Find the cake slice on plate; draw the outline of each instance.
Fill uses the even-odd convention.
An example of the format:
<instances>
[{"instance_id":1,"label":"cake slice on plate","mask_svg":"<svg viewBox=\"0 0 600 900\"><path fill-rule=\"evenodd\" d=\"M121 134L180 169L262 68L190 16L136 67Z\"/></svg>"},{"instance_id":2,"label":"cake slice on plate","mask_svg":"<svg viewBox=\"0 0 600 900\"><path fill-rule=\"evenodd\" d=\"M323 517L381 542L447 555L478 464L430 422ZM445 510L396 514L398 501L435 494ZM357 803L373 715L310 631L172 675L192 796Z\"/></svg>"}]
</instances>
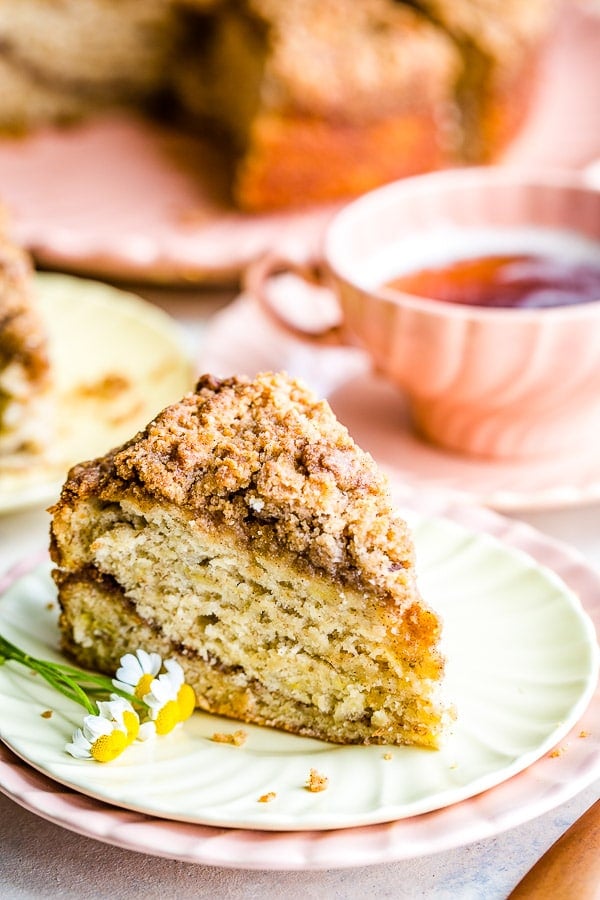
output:
<instances>
[{"instance_id":1,"label":"cake slice on plate","mask_svg":"<svg viewBox=\"0 0 600 900\"><path fill-rule=\"evenodd\" d=\"M423 602L416 587L413 544L407 525L391 506L386 481L370 456L358 448L325 401L319 401L306 387L282 374L265 373L253 379L201 377L195 391L159 414L145 429L120 448L73 469L52 512L52 552L61 608L60 625L64 650L83 665L114 673L121 655L140 647L178 658L205 711L339 743L411 743L436 747L448 713L439 695L444 663L439 651L440 620Z\"/></svg>"}]
</instances>

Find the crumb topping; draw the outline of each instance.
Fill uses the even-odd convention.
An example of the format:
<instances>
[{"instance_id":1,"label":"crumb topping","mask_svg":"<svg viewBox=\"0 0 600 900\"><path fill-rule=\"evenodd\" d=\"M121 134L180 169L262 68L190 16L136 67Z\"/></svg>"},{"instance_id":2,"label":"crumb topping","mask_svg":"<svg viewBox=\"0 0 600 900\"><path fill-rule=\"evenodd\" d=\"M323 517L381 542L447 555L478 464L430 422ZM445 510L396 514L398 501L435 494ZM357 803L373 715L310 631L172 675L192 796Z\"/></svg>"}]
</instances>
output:
<instances>
[{"instance_id":1,"label":"crumb topping","mask_svg":"<svg viewBox=\"0 0 600 900\"><path fill-rule=\"evenodd\" d=\"M393 512L385 479L370 456L358 448L325 401L319 400L300 382L281 373L264 373L252 379L240 376L221 380L207 374L200 379L195 391L159 414L144 430L122 447L102 459L74 468L63 491L61 503L92 494L110 502L120 500L126 493L166 501L189 509L193 515L236 532L257 550L272 553L282 548L332 577L356 581L358 572L364 589L394 592L399 584L404 592L412 575L413 549L406 524Z\"/></svg>"}]
</instances>

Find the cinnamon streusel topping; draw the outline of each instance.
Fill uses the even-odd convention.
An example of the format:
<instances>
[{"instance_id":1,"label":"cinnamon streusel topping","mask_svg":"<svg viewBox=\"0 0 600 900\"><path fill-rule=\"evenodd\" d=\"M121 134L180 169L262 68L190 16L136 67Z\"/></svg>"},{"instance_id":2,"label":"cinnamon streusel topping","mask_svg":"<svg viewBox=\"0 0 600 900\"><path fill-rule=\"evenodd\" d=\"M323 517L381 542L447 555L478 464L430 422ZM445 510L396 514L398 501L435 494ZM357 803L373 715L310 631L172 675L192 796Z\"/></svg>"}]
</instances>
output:
<instances>
[{"instance_id":1,"label":"cinnamon streusel topping","mask_svg":"<svg viewBox=\"0 0 600 900\"><path fill-rule=\"evenodd\" d=\"M253 379L236 377L220 380L207 374L200 379L195 391L162 412L144 430L123 447L103 459L73 469L62 496L98 493L100 498L109 501L130 490L135 497L147 495L187 508L193 516L235 531L257 549L272 552L283 549L302 557L309 566L344 581L360 582L368 589L394 593L412 562L412 546L404 521L392 511L386 481L369 455L358 448L325 401L318 401L305 386L284 374L264 373Z\"/></svg>"}]
</instances>

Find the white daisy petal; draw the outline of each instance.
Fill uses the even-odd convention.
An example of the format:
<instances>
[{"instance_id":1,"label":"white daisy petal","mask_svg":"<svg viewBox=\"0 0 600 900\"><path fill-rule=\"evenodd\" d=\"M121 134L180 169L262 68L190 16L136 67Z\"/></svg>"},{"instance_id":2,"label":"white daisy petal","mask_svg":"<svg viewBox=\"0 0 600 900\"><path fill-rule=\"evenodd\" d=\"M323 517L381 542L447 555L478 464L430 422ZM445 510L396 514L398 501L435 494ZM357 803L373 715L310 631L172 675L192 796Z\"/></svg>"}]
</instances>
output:
<instances>
[{"instance_id":1,"label":"white daisy petal","mask_svg":"<svg viewBox=\"0 0 600 900\"><path fill-rule=\"evenodd\" d=\"M75 758L86 759L92 758L90 753L91 743L85 737L80 727L72 734L72 742L66 744L66 751Z\"/></svg>"},{"instance_id":2,"label":"white daisy petal","mask_svg":"<svg viewBox=\"0 0 600 900\"><path fill-rule=\"evenodd\" d=\"M116 678L132 685L134 685L143 673L141 667L137 658L134 654L128 653L121 658L120 662L121 664L116 673Z\"/></svg>"},{"instance_id":3,"label":"white daisy petal","mask_svg":"<svg viewBox=\"0 0 600 900\"><path fill-rule=\"evenodd\" d=\"M118 678L113 678L112 681L113 686L117 689L133 696L135 690L135 686L127 682L116 679Z\"/></svg>"},{"instance_id":4,"label":"white daisy petal","mask_svg":"<svg viewBox=\"0 0 600 900\"><path fill-rule=\"evenodd\" d=\"M144 696L144 700L152 709L156 709L165 705L172 700L176 700L180 685L177 675L167 672L162 674L151 682L150 692Z\"/></svg>"},{"instance_id":5,"label":"white daisy petal","mask_svg":"<svg viewBox=\"0 0 600 900\"><path fill-rule=\"evenodd\" d=\"M97 704L99 709L100 715L110 721L116 722L122 729L127 730L123 717L125 712L130 712L137 716L133 707L128 700L112 693L110 701L99 701Z\"/></svg>"},{"instance_id":6,"label":"white daisy petal","mask_svg":"<svg viewBox=\"0 0 600 900\"><path fill-rule=\"evenodd\" d=\"M84 737L92 743L102 736L110 733L113 729L111 721L100 715L89 715L84 718L82 729Z\"/></svg>"},{"instance_id":7,"label":"white daisy petal","mask_svg":"<svg viewBox=\"0 0 600 900\"><path fill-rule=\"evenodd\" d=\"M185 678L184 672L180 664L175 659L168 659L164 661L164 666L171 679L177 686L177 691L184 682Z\"/></svg>"},{"instance_id":8,"label":"white daisy petal","mask_svg":"<svg viewBox=\"0 0 600 900\"><path fill-rule=\"evenodd\" d=\"M79 746L73 743L68 743L65 748L68 753L75 758L82 759L92 759L91 755L88 751L78 747Z\"/></svg>"},{"instance_id":9,"label":"white daisy petal","mask_svg":"<svg viewBox=\"0 0 600 900\"><path fill-rule=\"evenodd\" d=\"M142 742L153 739L156 735L156 727L154 721L148 721L143 723L140 727L138 735L138 740L142 741Z\"/></svg>"},{"instance_id":10,"label":"white daisy petal","mask_svg":"<svg viewBox=\"0 0 600 900\"><path fill-rule=\"evenodd\" d=\"M124 655L120 661L121 665L117 670L115 679L113 679L113 684L119 689L129 693L133 693L141 678L147 675L155 676L160 670L163 661L158 653L148 653L142 649L138 649L135 654L129 653Z\"/></svg>"},{"instance_id":11,"label":"white daisy petal","mask_svg":"<svg viewBox=\"0 0 600 900\"><path fill-rule=\"evenodd\" d=\"M161 668L162 664L162 658L158 653L154 652L149 653L142 649L138 649L137 655L144 674L148 674L157 675Z\"/></svg>"}]
</instances>

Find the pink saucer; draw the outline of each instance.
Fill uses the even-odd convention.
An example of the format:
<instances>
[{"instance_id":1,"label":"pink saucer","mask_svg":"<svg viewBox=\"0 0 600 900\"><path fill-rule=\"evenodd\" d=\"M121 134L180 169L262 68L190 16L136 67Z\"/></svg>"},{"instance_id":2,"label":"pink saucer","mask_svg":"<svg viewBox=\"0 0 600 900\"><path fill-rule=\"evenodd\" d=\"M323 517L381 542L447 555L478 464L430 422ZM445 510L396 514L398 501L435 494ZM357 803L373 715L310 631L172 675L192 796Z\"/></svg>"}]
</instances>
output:
<instances>
[{"instance_id":1,"label":"pink saucer","mask_svg":"<svg viewBox=\"0 0 600 900\"><path fill-rule=\"evenodd\" d=\"M518 461L488 461L446 452L423 441L410 431L406 406L399 391L371 373L369 360L361 350L345 348L321 348L309 345L281 330L268 319L252 298L243 295L213 319L206 333L198 365L200 370L220 375L241 374L253 375L264 370L283 370L306 381L319 395L327 398L339 419L345 424L358 444L369 451L395 482L410 484L424 490L437 490L453 494L460 500L482 504L503 511L529 510L575 506L600 500L600 456L595 445L568 456ZM309 303L311 290L298 280L289 278L298 293L296 306Z\"/></svg>"},{"instance_id":2,"label":"pink saucer","mask_svg":"<svg viewBox=\"0 0 600 900\"><path fill-rule=\"evenodd\" d=\"M303 258L315 251L333 207L267 215L245 215L233 209L228 199L227 175L221 157L208 142L125 115L106 117L65 129L44 129L23 139L4 139L0 144L0 196L12 212L15 236L33 250L39 265L100 276L150 283L189 284L229 284L236 280L248 263L268 249ZM600 105L600 16L590 8L568 7L540 80L538 95L527 126L506 153L503 163L513 165L582 168L600 155L598 112Z\"/></svg>"}]
</instances>

